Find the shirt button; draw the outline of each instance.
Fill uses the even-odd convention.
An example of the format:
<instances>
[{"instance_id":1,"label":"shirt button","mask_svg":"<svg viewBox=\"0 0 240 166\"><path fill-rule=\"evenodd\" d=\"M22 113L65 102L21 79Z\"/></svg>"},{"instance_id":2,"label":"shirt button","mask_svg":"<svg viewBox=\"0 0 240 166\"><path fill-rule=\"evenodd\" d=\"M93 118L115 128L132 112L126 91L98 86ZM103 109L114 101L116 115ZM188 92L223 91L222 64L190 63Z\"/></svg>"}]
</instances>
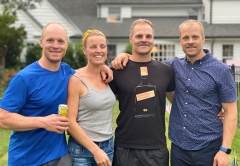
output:
<instances>
[{"instance_id":1,"label":"shirt button","mask_svg":"<svg viewBox=\"0 0 240 166\"><path fill-rule=\"evenodd\" d=\"M185 129L185 127L182 128Z\"/></svg>"},{"instance_id":2,"label":"shirt button","mask_svg":"<svg viewBox=\"0 0 240 166\"><path fill-rule=\"evenodd\" d=\"M194 69L193 67L192 69Z\"/></svg>"},{"instance_id":3,"label":"shirt button","mask_svg":"<svg viewBox=\"0 0 240 166\"><path fill-rule=\"evenodd\" d=\"M188 79L189 81L191 80L189 79Z\"/></svg>"},{"instance_id":4,"label":"shirt button","mask_svg":"<svg viewBox=\"0 0 240 166\"><path fill-rule=\"evenodd\" d=\"M188 89L186 92L188 93Z\"/></svg>"},{"instance_id":5,"label":"shirt button","mask_svg":"<svg viewBox=\"0 0 240 166\"><path fill-rule=\"evenodd\" d=\"M185 115L184 115L185 117L187 116Z\"/></svg>"},{"instance_id":6,"label":"shirt button","mask_svg":"<svg viewBox=\"0 0 240 166\"><path fill-rule=\"evenodd\" d=\"M184 104L189 104L187 102Z\"/></svg>"}]
</instances>

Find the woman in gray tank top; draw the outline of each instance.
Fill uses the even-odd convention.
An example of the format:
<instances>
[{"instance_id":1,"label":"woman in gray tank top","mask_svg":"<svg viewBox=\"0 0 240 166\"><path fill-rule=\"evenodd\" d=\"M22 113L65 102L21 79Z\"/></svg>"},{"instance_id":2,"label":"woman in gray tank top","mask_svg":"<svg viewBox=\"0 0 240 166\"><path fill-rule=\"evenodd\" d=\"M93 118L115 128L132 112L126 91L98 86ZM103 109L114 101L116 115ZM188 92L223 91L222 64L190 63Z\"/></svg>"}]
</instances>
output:
<instances>
[{"instance_id":1,"label":"woman in gray tank top","mask_svg":"<svg viewBox=\"0 0 240 166\"><path fill-rule=\"evenodd\" d=\"M68 115L69 121L70 123L68 132L69 132L68 148L69 152L73 158L73 166L82 165L89 165L93 166L97 165L110 166L112 161L114 145L113 144L113 135L114 131L112 123L112 110L115 104L116 99L112 91L108 85L103 82L100 73L100 68L107 58L107 43L105 35L101 31L95 30L88 30L83 34L82 44L84 53L87 57L88 61L87 65L83 68L77 70L75 74L70 78L68 86L68 97L67 102L69 110Z\"/></svg>"}]
</instances>

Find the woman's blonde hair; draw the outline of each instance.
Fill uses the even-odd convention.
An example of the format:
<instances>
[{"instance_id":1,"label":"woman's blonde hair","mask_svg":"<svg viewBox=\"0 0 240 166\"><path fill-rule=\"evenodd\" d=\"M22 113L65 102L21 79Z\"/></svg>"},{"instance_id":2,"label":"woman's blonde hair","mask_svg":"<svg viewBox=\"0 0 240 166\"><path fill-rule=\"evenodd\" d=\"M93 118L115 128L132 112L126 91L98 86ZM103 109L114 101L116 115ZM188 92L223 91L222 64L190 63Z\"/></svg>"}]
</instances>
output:
<instances>
[{"instance_id":1,"label":"woman's blonde hair","mask_svg":"<svg viewBox=\"0 0 240 166\"><path fill-rule=\"evenodd\" d=\"M105 38L106 38L105 35L100 31L95 29L93 30L87 30L84 34L82 38L82 47L85 48L86 46L86 41L89 36L98 35L100 35L104 37Z\"/></svg>"}]
</instances>

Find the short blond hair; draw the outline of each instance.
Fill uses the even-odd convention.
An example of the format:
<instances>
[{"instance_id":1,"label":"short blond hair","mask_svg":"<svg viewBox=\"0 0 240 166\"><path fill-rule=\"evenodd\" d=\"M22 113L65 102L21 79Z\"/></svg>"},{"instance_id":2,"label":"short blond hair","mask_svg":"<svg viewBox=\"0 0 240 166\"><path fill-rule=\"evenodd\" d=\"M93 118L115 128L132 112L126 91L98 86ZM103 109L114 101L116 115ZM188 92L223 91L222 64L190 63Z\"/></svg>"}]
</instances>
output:
<instances>
[{"instance_id":1,"label":"short blond hair","mask_svg":"<svg viewBox=\"0 0 240 166\"><path fill-rule=\"evenodd\" d=\"M144 24L145 23L150 25L153 30L154 33L154 30L152 22L148 21L150 20L144 19L138 19L134 21L131 26L130 33L129 35L132 36L133 34L133 28L138 24Z\"/></svg>"},{"instance_id":2,"label":"short blond hair","mask_svg":"<svg viewBox=\"0 0 240 166\"><path fill-rule=\"evenodd\" d=\"M195 23L198 23L200 26L200 30L202 35L204 36L204 28L202 24L202 23L197 20L192 19L186 20L184 22L179 25L179 33L181 37L181 29L183 25L185 25L189 27Z\"/></svg>"}]
</instances>

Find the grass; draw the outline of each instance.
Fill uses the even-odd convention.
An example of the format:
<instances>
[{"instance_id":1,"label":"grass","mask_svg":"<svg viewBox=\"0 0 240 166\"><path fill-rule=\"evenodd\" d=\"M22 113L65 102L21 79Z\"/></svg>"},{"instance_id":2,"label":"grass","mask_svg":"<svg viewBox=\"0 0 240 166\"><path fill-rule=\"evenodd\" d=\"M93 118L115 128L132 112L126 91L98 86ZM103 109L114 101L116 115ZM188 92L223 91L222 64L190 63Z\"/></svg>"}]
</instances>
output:
<instances>
[{"instance_id":1,"label":"grass","mask_svg":"<svg viewBox=\"0 0 240 166\"><path fill-rule=\"evenodd\" d=\"M7 152L9 141L9 136L10 138L11 131L7 130L0 129L0 166L7 166Z\"/></svg>"},{"instance_id":2,"label":"grass","mask_svg":"<svg viewBox=\"0 0 240 166\"><path fill-rule=\"evenodd\" d=\"M10 138L11 131L7 130L0 129L0 166L7 166L7 150L9 142L9 136ZM238 126L236 134L233 141L232 148L232 152L230 156L232 161L233 157L238 157L237 160L238 163L240 163L240 129ZM113 124L116 129L116 119L119 113L118 107L118 103L116 103L116 104L113 111ZM166 129L168 129L169 115L168 111L167 113L166 111L166 118L165 116L166 126L167 126ZM168 138L167 141L167 145L170 150L171 143ZM168 130L166 130L166 136L168 136Z\"/></svg>"}]
</instances>

